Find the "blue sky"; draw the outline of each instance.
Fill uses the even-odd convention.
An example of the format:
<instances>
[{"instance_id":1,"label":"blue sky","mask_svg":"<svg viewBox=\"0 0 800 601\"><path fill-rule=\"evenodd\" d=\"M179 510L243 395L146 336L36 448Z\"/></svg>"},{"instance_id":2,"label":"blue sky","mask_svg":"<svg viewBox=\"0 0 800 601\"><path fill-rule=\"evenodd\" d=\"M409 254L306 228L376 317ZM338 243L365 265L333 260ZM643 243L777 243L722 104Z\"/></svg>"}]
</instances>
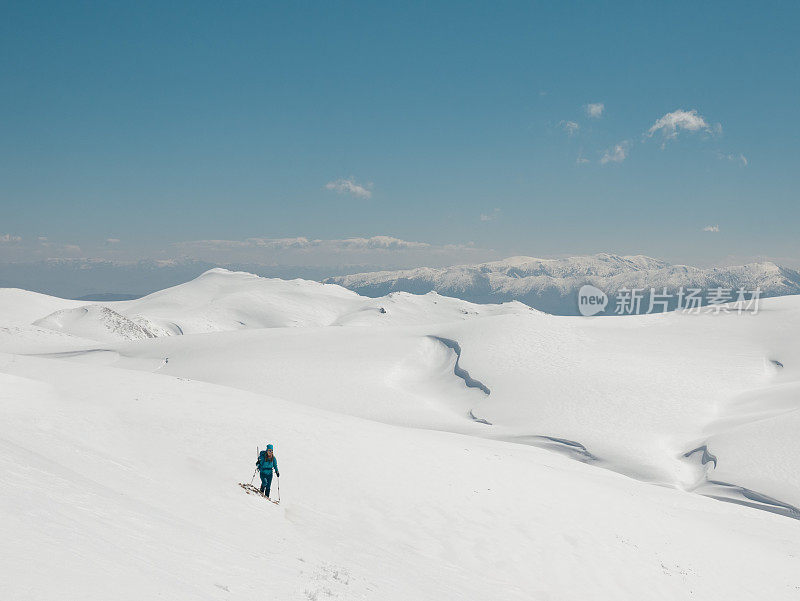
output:
<instances>
[{"instance_id":1,"label":"blue sky","mask_svg":"<svg viewBox=\"0 0 800 601\"><path fill-rule=\"evenodd\" d=\"M800 4L787 2L635 3L279 2L6 3L0 29L0 208L0 260L24 260L55 256L137 258L188 255L219 261L362 261L388 264L462 262L518 254L541 256L603 252L646 255L700 265L768 257L790 265L800 263L798 184ZM319 240L316 253L285 239Z\"/></svg>"}]
</instances>

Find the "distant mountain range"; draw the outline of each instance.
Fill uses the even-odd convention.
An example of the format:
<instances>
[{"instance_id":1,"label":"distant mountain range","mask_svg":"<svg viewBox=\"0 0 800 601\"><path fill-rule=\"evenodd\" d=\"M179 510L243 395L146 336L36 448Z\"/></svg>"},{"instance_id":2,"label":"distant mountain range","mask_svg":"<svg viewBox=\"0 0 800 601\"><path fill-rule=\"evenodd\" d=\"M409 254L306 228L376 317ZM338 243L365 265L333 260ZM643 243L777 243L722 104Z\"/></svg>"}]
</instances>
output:
<instances>
[{"instance_id":1,"label":"distant mountain range","mask_svg":"<svg viewBox=\"0 0 800 601\"><path fill-rule=\"evenodd\" d=\"M208 270L218 267L281 279L305 279L337 284L366 296L379 297L398 291L419 294L434 292L476 303L491 304L516 300L548 313L563 315L578 315L577 293L583 285L589 284L605 292L610 299L605 314L614 313L616 295L623 289L643 289L640 312L647 312L649 305L649 289L667 290L672 296L667 308L674 309L677 304L676 292L680 289L701 289L705 293L711 288L761 290L762 297L800 294L800 273L769 262L706 269L669 263L645 256L621 256L610 253L557 259L516 257L486 263L439 268L420 268L390 271L373 271L376 267L347 265L339 267L238 264L219 265L191 259L125 262L94 259L54 259L36 262L0 264L0 288L21 288L63 298L100 302L132 299L192 280Z\"/></svg>"},{"instance_id":2,"label":"distant mountain range","mask_svg":"<svg viewBox=\"0 0 800 601\"><path fill-rule=\"evenodd\" d=\"M800 273L769 262L754 263L740 266L703 269L684 265L675 265L645 256L621 256L609 253L560 259L540 259L528 257L515 257L487 263L440 268L421 268L397 271L381 271L331 277L324 282L338 284L363 295L376 297L399 291L422 294L432 291L477 303L497 303L515 300L549 313L561 315L578 315L578 292L583 285L589 284L603 291L612 299L623 289L643 289L640 313L649 309L650 287L662 292L665 287L670 298L667 308L674 309L678 303L677 294L680 289L701 289L704 305L709 290L721 288L735 291L741 288L748 290L760 289L762 297L800 294ZM614 312L614 303L610 302L605 313Z\"/></svg>"}]
</instances>

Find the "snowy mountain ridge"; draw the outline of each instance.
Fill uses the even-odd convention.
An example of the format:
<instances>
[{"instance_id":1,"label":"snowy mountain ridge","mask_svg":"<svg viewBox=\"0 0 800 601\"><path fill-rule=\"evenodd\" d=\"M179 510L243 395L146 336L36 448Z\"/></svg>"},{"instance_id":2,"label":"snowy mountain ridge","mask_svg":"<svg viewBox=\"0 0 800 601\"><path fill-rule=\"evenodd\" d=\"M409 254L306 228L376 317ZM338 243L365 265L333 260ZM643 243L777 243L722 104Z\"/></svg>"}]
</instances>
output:
<instances>
[{"instance_id":1,"label":"snowy mountain ridge","mask_svg":"<svg viewBox=\"0 0 800 601\"><path fill-rule=\"evenodd\" d=\"M764 297L800 294L800 273L771 262L755 263L739 266L704 269L685 265L673 265L664 261L640 255L623 257L612 253L558 259L541 259L529 257L513 257L500 261L440 268L421 268L397 271L383 271L331 277L323 281L337 284L367 296L382 296L396 290L422 294L432 291L477 303L498 303L516 300L543 311L559 315L577 315L577 291L585 284L593 285L611 296L623 288L646 290L653 288L673 293L682 288L707 290L716 288L753 290L759 287Z\"/></svg>"},{"instance_id":2,"label":"snowy mountain ridge","mask_svg":"<svg viewBox=\"0 0 800 601\"><path fill-rule=\"evenodd\" d=\"M424 295L395 292L379 298L364 297L341 286L300 279L292 280L260 277L251 273L230 271L223 268L212 268L191 281L133 300L89 304L56 298L20 290L0 289L0 302L6 296L9 306L5 318L16 324L27 324L93 340L134 340L164 336L259 328L340 326L347 325L380 326L445 322L478 316L530 312L531 308L519 303L506 303L502 305L479 305L431 292ZM45 316L30 320L32 306Z\"/></svg>"},{"instance_id":3,"label":"snowy mountain ridge","mask_svg":"<svg viewBox=\"0 0 800 601\"><path fill-rule=\"evenodd\" d=\"M173 334L171 330L162 328L152 323L145 318L135 315L129 318L106 306L94 305L86 305L80 307L59 310L53 313L35 321L32 325L57 331L93 340L104 341L127 340L140 340Z\"/></svg>"}]
</instances>

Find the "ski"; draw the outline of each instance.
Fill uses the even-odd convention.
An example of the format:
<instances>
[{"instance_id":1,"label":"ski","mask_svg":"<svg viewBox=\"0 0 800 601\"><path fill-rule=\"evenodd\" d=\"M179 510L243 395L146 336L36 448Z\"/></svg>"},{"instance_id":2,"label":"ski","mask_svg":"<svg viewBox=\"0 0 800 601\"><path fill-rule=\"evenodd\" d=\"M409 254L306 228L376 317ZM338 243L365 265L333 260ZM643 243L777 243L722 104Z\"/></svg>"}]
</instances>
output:
<instances>
[{"instance_id":1,"label":"ski","mask_svg":"<svg viewBox=\"0 0 800 601\"><path fill-rule=\"evenodd\" d=\"M263 494L260 490L251 484L239 483L239 486L248 494L253 494L263 498L279 506L280 501L272 499Z\"/></svg>"}]
</instances>

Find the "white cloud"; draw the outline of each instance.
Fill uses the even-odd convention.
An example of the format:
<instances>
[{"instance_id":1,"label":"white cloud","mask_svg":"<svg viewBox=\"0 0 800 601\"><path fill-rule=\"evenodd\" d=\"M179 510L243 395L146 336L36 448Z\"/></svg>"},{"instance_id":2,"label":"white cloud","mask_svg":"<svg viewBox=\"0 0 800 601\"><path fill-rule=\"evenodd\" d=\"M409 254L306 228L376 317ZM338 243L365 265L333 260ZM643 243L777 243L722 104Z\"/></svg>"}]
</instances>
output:
<instances>
[{"instance_id":1,"label":"white cloud","mask_svg":"<svg viewBox=\"0 0 800 601\"><path fill-rule=\"evenodd\" d=\"M665 140L675 139L680 131L683 130L691 132L704 131L708 133L712 133L712 129L704 118L698 114L697 110L693 109L688 111L680 109L666 114L657 120L649 129L646 133L646 137L652 137L655 133L660 131ZM714 129L721 133L721 124L717 124Z\"/></svg>"},{"instance_id":2,"label":"white cloud","mask_svg":"<svg viewBox=\"0 0 800 601\"><path fill-rule=\"evenodd\" d=\"M363 249L388 251L431 248L430 243L407 241L389 236L374 236L369 238L350 238L341 240L321 241L313 241L316 243L328 243L336 247L349 250L363 250Z\"/></svg>"},{"instance_id":3,"label":"white cloud","mask_svg":"<svg viewBox=\"0 0 800 601\"><path fill-rule=\"evenodd\" d=\"M188 242L177 244L183 246L188 245L201 246L212 248L259 248L273 250L297 250L324 247L330 249L377 249L388 250L428 248L432 246L428 243L408 241L389 236L374 236L369 238L352 238L327 240L315 239L310 240L304 237L275 239L267 238L248 238L244 240L204 240Z\"/></svg>"},{"instance_id":4,"label":"white cloud","mask_svg":"<svg viewBox=\"0 0 800 601\"><path fill-rule=\"evenodd\" d=\"M325 189L335 191L340 194L349 194L355 197L369 199L372 195L371 189L373 185L371 182L364 185L359 184L352 178L342 178L326 183Z\"/></svg>"},{"instance_id":5,"label":"white cloud","mask_svg":"<svg viewBox=\"0 0 800 601\"><path fill-rule=\"evenodd\" d=\"M108 244L115 244L120 242L121 241L120 239L112 238L108 238L104 241Z\"/></svg>"},{"instance_id":6,"label":"white cloud","mask_svg":"<svg viewBox=\"0 0 800 601\"><path fill-rule=\"evenodd\" d=\"M727 159L728 161L740 163L741 166L746 167L749 163L748 159L741 153L737 154L734 153L730 154L718 153L717 156L721 159Z\"/></svg>"},{"instance_id":7,"label":"white cloud","mask_svg":"<svg viewBox=\"0 0 800 601\"><path fill-rule=\"evenodd\" d=\"M630 146L630 142L626 140L606 150L600 160L600 164L617 163L622 163L627 158Z\"/></svg>"},{"instance_id":8,"label":"white cloud","mask_svg":"<svg viewBox=\"0 0 800 601\"><path fill-rule=\"evenodd\" d=\"M579 124L573 121L566 121L562 120L559 124L570 137L576 135L580 128Z\"/></svg>"},{"instance_id":9,"label":"white cloud","mask_svg":"<svg viewBox=\"0 0 800 601\"><path fill-rule=\"evenodd\" d=\"M703 230L701 231L707 232L711 232L716 233L720 231L720 229L718 225L707 225L701 229Z\"/></svg>"},{"instance_id":10,"label":"white cloud","mask_svg":"<svg viewBox=\"0 0 800 601\"><path fill-rule=\"evenodd\" d=\"M424 242L410 241L390 236L373 236L338 239L280 238L249 238L242 240L202 240L181 242L171 245L183 256L222 264L237 263L252 263L266 265L343 265L347 264L396 266L409 264L422 265L430 263L449 264L472 260L484 260L495 256L494 251L476 248L472 243L436 245Z\"/></svg>"},{"instance_id":11,"label":"white cloud","mask_svg":"<svg viewBox=\"0 0 800 601\"><path fill-rule=\"evenodd\" d=\"M23 239L19 236L17 236L6 233L7 234L0 234L0 242L7 243L14 243L19 242Z\"/></svg>"},{"instance_id":12,"label":"white cloud","mask_svg":"<svg viewBox=\"0 0 800 601\"><path fill-rule=\"evenodd\" d=\"M368 238L353 238L326 240L310 239L304 237L288 238L259 238L255 237L242 240L204 240L176 243L176 246L187 248L231 249L252 248L273 251L303 250L323 248L329 251L354 250L403 250L429 248L433 246L427 243L408 241L389 236L375 236Z\"/></svg>"},{"instance_id":13,"label":"white cloud","mask_svg":"<svg viewBox=\"0 0 800 601\"><path fill-rule=\"evenodd\" d=\"M491 213L485 214L480 214L480 221L485 222L496 220L499 216L501 212L500 208L495 208Z\"/></svg>"},{"instance_id":14,"label":"white cloud","mask_svg":"<svg viewBox=\"0 0 800 601\"><path fill-rule=\"evenodd\" d=\"M590 118L600 118L603 113L605 108L604 103L589 103L584 106L587 116Z\"/></svg>"}]
</instances>

